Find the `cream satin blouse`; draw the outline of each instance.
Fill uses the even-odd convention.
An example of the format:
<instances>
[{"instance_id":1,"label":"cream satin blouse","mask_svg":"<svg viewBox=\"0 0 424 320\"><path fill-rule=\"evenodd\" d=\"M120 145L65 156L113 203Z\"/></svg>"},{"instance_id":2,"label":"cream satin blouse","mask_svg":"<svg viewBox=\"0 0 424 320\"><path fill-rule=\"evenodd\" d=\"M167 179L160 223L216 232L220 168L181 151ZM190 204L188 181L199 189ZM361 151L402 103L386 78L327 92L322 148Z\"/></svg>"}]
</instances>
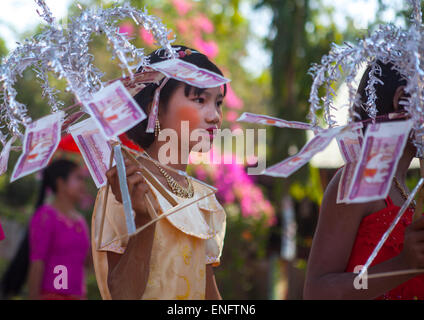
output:
<instances>
[{"instance_id":1,"label":"cream satin blouse","mask_svg":"<svg viewBox=\"0 0 424 320\"><path fill-rule=\"evenodd\" d=\"M226 215L224 210L213 194L187 207L156 222L147 286L143 295L140 299L167 299L171 300L186 299L204 299L206 284L206 264L219 265L222 251L226 226ZM117 239L127 234L123 205L115 200L113 193L109 189L106 213L102 238L102 244L97 251L105 187L99 189L92 218L92 246L95 272L99 289L103 299L112 299L107 284L108 266L107 251L123 254L129 239L121 240ZM165 213L173 206L147 181L157 198L161 209L157 214ZM194 197L205 195L209 190L206 186L192 179L194 190ZM165 188L170 195L179 203L193 199L186 199L178 197ZM156 177L156 181L160 183Z\"/></svg>"}]
</instances>

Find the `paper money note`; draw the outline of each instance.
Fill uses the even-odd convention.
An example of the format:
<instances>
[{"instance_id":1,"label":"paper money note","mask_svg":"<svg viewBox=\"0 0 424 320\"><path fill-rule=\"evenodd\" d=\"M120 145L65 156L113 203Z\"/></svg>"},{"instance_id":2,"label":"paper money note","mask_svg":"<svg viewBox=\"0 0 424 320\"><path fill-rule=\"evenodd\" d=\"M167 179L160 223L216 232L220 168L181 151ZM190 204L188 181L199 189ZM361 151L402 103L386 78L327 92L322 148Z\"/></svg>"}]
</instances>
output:
<instances>
[{"instance_id":1,"label":"paper money note","mask_svg":"<svg viewBox=\"0 0 424 320\"><path fill-rule=\"evenodd\" d=\"M12 137L5 145L1 152L0 157L0 176L4 174L7 170L8 164L9 155L10 153L11 147L16 138L14 137Z\"/></svg>"},{"instance_id":2,"label":"paper money note","mask_svg":"<svg viewBox=\"0 0 424 320\"><path fill-rule=\"evenodd\" d=\"M359 160L354 173L353 180L350 187L346 201L348 203L367 202L386 198L391 186L393 177L397 167L398 162L402 154L412 126L412 121L396 121L394 122L376 123L369 126L367 131Z\"/></svg>"},{"instance_id":3,"label":"paper money note","mask_svg":"<svg viewBox=\"0 0 424 320\"><path fill-rule=\"evenodd\" d=\"M121 81L118 80L110 84L95 94L94 94L92 99L84 102L85 107L105 133L106 137L110 138L115 137L125 132L146 118L146 115L138 105L124 86Z\"/></svg>"},{"instance_id":4,"label":"paper money note","mask_svg":"<svg viewBox=\"0 0 424 320\"><path fill-rule=\"evenodd\" d=\"M107 183L106 172L109 168L111 151L111 147L103 133L92 118L89 118L70 127L69 130L80 151L92 177L98 189Z\"/></svg>"},{"instance_id":5,"label":"paper money note","mask_svg":"<svg viewBox=\"0 0 424 320\"><path fill-rule=\"evenodd\" d=\"M282 177L286 178L299 169L308 162L317 153L323 150L328 146L332 139L340 133L345 127L337 127L328 129L319 133L303 147L301 151L297 154L282 161L264 170L262 173L263 174L276 177Z\"/></svg>"},{"instance_id":6,"label":"paper money note","mask_svg":"<svg viewBox=\"0 0 424 320\"><path fill-rule=\"evenodd\" d=\"M33 122L26 127L23 145L22 152L14 168L11 179L12 182L22 177L30 174L47 166L50 160L59 144L61 135L61 126L64 116L64 112L57 112Z\"/></svg>"},{"instance_id":7,"label":"paper money note","mask_svg":"<svg viewBox=\"0 0 424 320\"><path fill-rule=\"evenodd\" d=\"M193 64L187 62L180 59L169 59L164 61L156 63L151 64L149 68L156 70L166 75L167 77L176 79L184 82L190 85L201 88L209 88L218 87L230 81L230 80L218 74L213 72L206 69L200 68Z\"/></svg>"},{"instance_id":8,"label":"paper money note","mask_svg":"<svg viewBox=\"0 0 424 320\"><path fill-rule=\"evenodd\" d=\"M127 89L131 96L135 96L138 93L145 88L146 84L151 83L158 83L164 76L163 74L157 71L148 71L144 72L138 72L133 75L133 79L130 77L126 77L118 79L113 80L107 83L110 84L119 80L123 83L124 87Z\"/></svg>"},{"instance_id":9,"label":"paper money note","mask_svg":"<svg viewBox=\"0 0 424 320\"><path fill-rule=\"evenodd\" d=\"M336 137L337 142L343 159L344 159L345 165L342 170L342 173L339 181L337 199L337 203L341 203L345 202L350 188L351 183L353 180L353 175L360 156L361 150L363 143L363 134L361 129L355 129L348 131L346 130Z\"/></svg>"},{"instance_id":10,"label":"paper money note","mask_svg":"<svg viewBox=\"0 0 424 320\"><path fill-rule=\"evenodd\" d=\"M358 161L360 156L364 138L363 134L361 129L354 129L347 131L349 130L344 131L336 137L337 142L341 153L342 157L346 163L349 162L354 162Z\"/></svg>"},{"instance_id":11,"label":"paper money note","mask_svg":"<svg viewBox=\"0 0 424 320\"><path fill-rule=\"evenodd\" d=\"M290 128L299 129L310 130L314 129L312 125L307 123L300 122L294 121L288 121L281 119L265 115L256 114L245 112L235 121L240 122L255 123L259 124L276 126L282 128Z\"/></svg>"},{"instance_id":12,"label":"paper money note","mask_svg":"<svg viewBox=\"0 0 424 320\"><path fill-rule=\"evenodd\" d=\"M78 111L76 112L75 112L66 117L62 125L62 132L67 132L67 130L71 125L75 123L87 114L85 111Z\"/></svg>"}]
</instances>

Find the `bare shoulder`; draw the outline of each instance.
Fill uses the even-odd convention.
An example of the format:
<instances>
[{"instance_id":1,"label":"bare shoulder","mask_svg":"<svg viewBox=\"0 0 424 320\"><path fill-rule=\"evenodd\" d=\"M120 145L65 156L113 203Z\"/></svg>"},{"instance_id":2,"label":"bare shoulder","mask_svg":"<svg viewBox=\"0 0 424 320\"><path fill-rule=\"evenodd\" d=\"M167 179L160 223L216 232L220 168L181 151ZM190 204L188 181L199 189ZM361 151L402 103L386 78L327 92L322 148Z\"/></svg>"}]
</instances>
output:
<instances>
[{"instance_id":1,"label":"bare shoulder","mask_svg":"<svg viewBox=\"0 0 424 320\"><path fill-rule=\"evenodd\" d=\"M337 203L337 193L342 170L339 170L332 179L325 191L320 210L317 227L315 231L313 242L308 262L308 274L307 281L309 284L323 275L333 273L343 272L347 266L352 248L354 244L359 226L364 216L376 209L379 203L357 203L353 204Z\"/></svg>"}]
</instances>

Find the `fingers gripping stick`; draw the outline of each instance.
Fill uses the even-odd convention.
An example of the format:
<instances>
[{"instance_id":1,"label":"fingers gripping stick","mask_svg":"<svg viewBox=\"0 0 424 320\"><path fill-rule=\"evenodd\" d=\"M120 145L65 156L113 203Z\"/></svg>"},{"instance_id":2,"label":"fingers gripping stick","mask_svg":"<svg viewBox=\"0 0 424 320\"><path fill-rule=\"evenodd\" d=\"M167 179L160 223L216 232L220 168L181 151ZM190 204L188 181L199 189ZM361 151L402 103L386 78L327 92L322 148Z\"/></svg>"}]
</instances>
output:
<instances>
[{"instance_id":1,"label":"fingers gripping stick","mask_svg":"<svg viewBox=\"0 0 424 320\"><path fill-rule=\"evenodd\" d=\"M151 219L154 219L158 217L156 213L156 209L155 209L154 205L150 199L150 198L147 193L144 196L149 215L150 215Z\"/></svg>"},{"instance_id":2,"label":"fingers gripping stick","mask_svg":"<svg viewBox=\"0 0 424 320\"><path fill-rule=\"evenodd\" d=\"M125 153L126 157L132 161L135 164L139 166L142 174L145 179L150 182L167 201L174 207L178 205L178 202L171 196L169 194L164 188L161 184L158 183L150 172L144 168L138 160L124 147L123 147L122 151Z\"/></svg>"},{"instance_id":3,"label":"fingers gripping stick","mask_svg":"<svg viewBox=\"0 0 424 320\"><path fill-rule=\"evenodd\" d=\"M104 225L106 214L107 205L110 186L109 179L106 186L103 202L103 206L100 226L98 243L97 246L97 250L99 250L103 247L111 243L103 244L102 242ZM153 220L154 219L157 218L156 209L149 197L147 193L144 196L146 200L146 203L149 214ZM114 143L112 141L112 149L110 157L109 169L111 169L115 155ZM135 163L139 165L138 161L127 151L125 149L121 149L124 153L126 157L127 157ZM130 236L131 234L129 231L131 227L127 229ZM123 176L126 176L126 172L124 172ZM121 194L125 194L121 190ZM154 198L154 193L151 193L153 196ZM130 222L134 219L130 219ZM125 165L124 168L125 170ZM119 175L119 170L118 173Z\"/></svg>"},{"instance_id":4,"label":"fingers gripping stick","mask_svg":"<svg viewBox=\"0 0 424 320\"><path fill-rule=\"evenodd\" d=\"M156 181L151 172L146 169L133 155L134 151L129 149L122 145L120 150L125 156L128 159L138 166L143 177L155 187L160 194L171 204L172 208L158 215L161 210L158 206L157 199L154 193L150 187L148 192L144 196L148 213L152 219L147 223L135 230L136 231L129 236L134 236L160 220L178 212L191 205L216 193L217 189L204 183L205 182L195 180L206 186L209 191L204 194L186 201L179 203L169 194L161 184ZM125 239L129 235L122 235L106 243L102 243L102 246L105 247L116 241ZM168 169L177 173L176 170L171 167L163 166ZM155 161L145 157L141 154L137 153L142 157L149 161ZM117 167L119 173L118 160L115 156ZM116 150L113 148L112 153ZM122 196L124 194L121 189Z\"/></svg>"}]
</instances>

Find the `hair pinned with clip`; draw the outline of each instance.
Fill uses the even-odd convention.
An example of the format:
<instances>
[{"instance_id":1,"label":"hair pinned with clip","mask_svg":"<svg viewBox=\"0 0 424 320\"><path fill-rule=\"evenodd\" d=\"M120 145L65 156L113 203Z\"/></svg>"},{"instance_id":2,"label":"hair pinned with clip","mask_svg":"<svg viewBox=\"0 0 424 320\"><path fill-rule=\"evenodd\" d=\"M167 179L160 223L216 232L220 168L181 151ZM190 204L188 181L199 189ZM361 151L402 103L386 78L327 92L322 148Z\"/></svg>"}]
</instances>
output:
<instances>
[{"instance_id":1,"label":"hair pinned with clip","mask_svg":"<svg viewBox=\"0 0 424 320\"><path fill-rule=\"evenodd\" d=\"M167 112L167 105L172 94L181 82L170 77L165 84L164 82L159 83L151 83L137 93L134 98L138 104L149 117L138 124L127 132L128 138L144 149L148 148L155 141L154 132L147 131L149 121L154 130L155 119L153 115L150 121L150 114L154 105L152 103L155 97L159 100L157 111ZM182 45L173 45L172 48L176 53L177 58L192 64L199 68L205 69L219 75L223 76L222 71L202 53ZM148 56L150 64L161 62L165 59L163 56L163 49L155 51ZM184 86L184 95L188 97L192 91L196 97L206 89L199 88L186 84ZM223 95L226 96L226 86L224 83L224 90ZM160 89L160 97L158 88L163 83L163 88ZM143 72L143 69L138 70Z\"/></svg>"},{"instance_id":2,"label":"hair pinned with clip","mask_svg":"<svg viewBox=\"0 0 424 320\"><path fill-rule=\"evenodd\" d=\"M196 51L194 51L190 49L184 49L186 50L182 50L178 51L179 58L183 58L192 54L193 53L199 53Z\"/></svg>"}]
</instances>

